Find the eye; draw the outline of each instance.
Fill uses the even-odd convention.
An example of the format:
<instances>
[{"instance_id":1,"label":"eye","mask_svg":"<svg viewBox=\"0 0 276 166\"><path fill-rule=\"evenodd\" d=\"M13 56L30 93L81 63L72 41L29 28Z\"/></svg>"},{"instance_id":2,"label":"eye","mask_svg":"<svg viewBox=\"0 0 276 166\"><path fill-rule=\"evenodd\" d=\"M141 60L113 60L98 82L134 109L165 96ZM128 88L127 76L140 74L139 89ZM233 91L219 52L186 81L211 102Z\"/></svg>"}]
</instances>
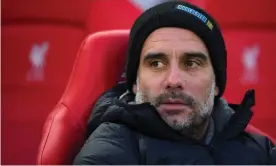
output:
<instances>
[{"instance_id":1,"label":"eye","mask_svg":"<svg viewBox=\"0 0 276 166\"><path fill-rule=\"evenodd\" d=\"M200 62L193 60L188 60L185 65L187 67L192 69L196 68L201 65Z\"/></svg>"},{"instance_id":2,"label":"eye","mask_svg":"<svg viewBox=\"0 0 276 166\"><path fill-rule=\"evenodd\" d=\"M159 61L152 61L151 63L150 61L150 66L155 69L158 69L162 68L166 66L163 62Z\"/></svg>"}]
</instances>

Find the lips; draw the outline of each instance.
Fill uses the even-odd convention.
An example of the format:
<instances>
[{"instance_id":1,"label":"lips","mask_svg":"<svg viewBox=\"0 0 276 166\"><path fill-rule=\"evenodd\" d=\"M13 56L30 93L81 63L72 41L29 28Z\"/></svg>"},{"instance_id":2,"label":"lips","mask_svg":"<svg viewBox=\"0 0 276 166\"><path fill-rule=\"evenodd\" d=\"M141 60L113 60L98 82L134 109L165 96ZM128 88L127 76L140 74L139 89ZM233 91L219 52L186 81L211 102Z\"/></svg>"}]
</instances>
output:
<instances>
[{"instance_id":1,"label":"lips","mask_svg":"<svg viewBox=\"0 0 276 166\"><path fill-rule=\"evenodd\" d=\"M176 104L185 105L185 104L182 100L178 99L168 99L164 100L161 104Z\"/></svg>"},{"instance_id":2,"label":"lips","mask_svg":"<svg viewBox=\"0 0 276 166\"><path fill-rule=\"evenodd\" d=\"M177 110L182 111L186 109L187 109L187 105L181 100L177 99L168 99L164 101L160 104L159 108L162 110L171 111L175 111Z\"/></svg>"}]
</instances>

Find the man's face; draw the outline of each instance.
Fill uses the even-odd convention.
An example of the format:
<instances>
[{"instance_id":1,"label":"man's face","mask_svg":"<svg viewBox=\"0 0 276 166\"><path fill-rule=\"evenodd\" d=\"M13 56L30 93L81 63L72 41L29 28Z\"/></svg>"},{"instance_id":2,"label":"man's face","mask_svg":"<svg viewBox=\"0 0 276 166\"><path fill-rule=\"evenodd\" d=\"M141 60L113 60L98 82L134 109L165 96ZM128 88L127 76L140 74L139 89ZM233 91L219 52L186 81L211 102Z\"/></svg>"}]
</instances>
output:
<instances>
[{"instance_id":1,"label":"man's face","mask_svg":"<svg viewBox=\"0 0 276 166\"><path fill-rule=\"evenodd\" d=\"M151 33L145 42L141 52L141 56L138 71L137 83L133 86L133 90L136 95L136 103L150 102L157 110L163 119L173 128L180 131L195 126L202 125L212 112L214 101L214 96L218 94L218 90L215 84L215 78L207 48L201 39L192 32L190 31L178 28L160 28Z\"/></svg>"}]
</instances>

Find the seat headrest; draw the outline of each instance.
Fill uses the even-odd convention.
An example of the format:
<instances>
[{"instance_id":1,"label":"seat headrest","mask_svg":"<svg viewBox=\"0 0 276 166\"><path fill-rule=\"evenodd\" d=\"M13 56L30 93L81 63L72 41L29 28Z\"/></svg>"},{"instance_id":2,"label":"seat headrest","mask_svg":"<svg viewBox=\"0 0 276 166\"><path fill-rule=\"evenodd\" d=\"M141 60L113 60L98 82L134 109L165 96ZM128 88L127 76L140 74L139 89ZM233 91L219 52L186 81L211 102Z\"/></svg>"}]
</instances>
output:
<instances>
[{"instance_id":1,"label":"seat headrest","mask_svg":"<svg viewBox=\"0 0 276 166\"><path fill-rule=\"evenodd\" d=\"M128 43L129 30L113 30L111 31L104 31L89 35L83 42L80 48L74 65L73 70L66 89L61 101L65 105L72 111L78 111L76 116L80 116L80 122L84 122L83 126L85 126L86 121L90 113L89 109L95 101L105 90L109 89L117 83L118 79L124 71L125 63L126 51Z\"/></svg>"}]
</instances>

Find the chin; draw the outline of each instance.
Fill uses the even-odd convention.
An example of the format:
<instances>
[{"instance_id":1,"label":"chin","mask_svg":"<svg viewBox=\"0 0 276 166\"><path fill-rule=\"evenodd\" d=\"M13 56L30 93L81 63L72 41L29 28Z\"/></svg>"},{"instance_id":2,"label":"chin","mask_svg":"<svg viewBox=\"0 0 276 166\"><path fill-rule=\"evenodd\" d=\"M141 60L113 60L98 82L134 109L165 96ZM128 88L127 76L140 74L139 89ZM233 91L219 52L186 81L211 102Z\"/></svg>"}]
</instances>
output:
<instances>
[{"instance_id":1,"label":"chin","mask_svg":"<svg viewBox=\"0 0 276 166\"><path fill-rule=\"evenodd\" d=\"M192 119L193 119L191 115L183 114L185 115L181 114L183 115L169 115L163 116L163 118L167 123L168 124L171 126L175 126L176 125L180 127L180 126L185 127L189 127L192 123Z\"/></svg>"},{"instance_id":2,"label":"chin","mask_svg":"<svg viewBox=\"0 0 276 166\"><path fill-rule=\"evenodd\" d=\"M169 114L168 112L164 112L164 116L166 116L170 119L177 121L183 121L183 119L191 119L189 118L193 117L194 113L192 111L188 110L181 110L183 111L179 111L173 112L175 111L169 111Z\"/></svg>"}]
</instances>

